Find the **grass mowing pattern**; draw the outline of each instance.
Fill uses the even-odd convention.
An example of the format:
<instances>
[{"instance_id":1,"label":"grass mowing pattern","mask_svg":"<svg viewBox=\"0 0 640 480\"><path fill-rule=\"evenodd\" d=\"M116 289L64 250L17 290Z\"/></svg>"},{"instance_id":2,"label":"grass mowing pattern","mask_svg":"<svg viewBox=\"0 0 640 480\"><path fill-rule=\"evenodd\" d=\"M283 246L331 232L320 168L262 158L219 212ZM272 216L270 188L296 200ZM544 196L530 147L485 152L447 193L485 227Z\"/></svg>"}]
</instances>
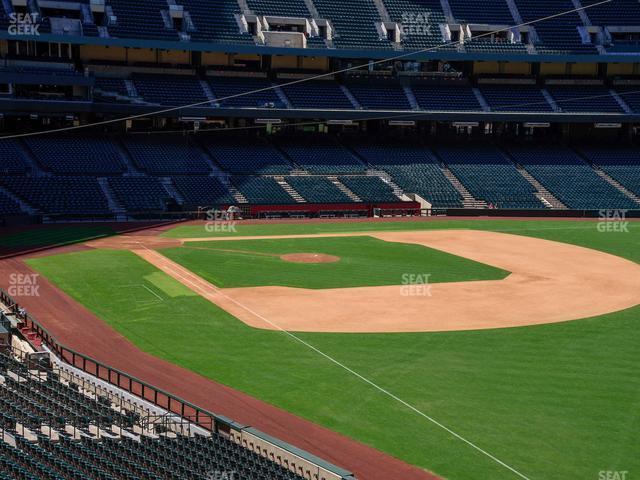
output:
<instances>
[{"instance_id":1,"label":"grass mowing pattern","mask_svg":"<svg viewBox=\"0 0 640 480\"><path fill-rule=\"evenodd\" d=\"M533 479L591 479L604 470L640 471L640 371L640 306L628 310L587 320L522 328L463 332L405 334L302 334L298 336L419 408ZM146 351L231 386L376 447L402 459L452 479L514 479L515 475L279 332L251 329L130 253L118 251L92 251L29 260L34 267ZM510 232L592 247L640 262L640 224L630 224L630 234L598 233L594 223L478 221L464 227L502 231L508 224ZM163 297L162 302L149 293L140 297L122 286L142 283ZM429 228L448 228L448 222L432 222ZM284 225L281 234L289 233L288 225ZM385 224L374 224L376 231Z\"/></svg>"},{"instance_id":2,"label":"grass mowing pattern","mask_svg":"<svg viewBox=\"0 0 640 480\"><path fill-rule=\"evenodd\" d=\"M430 283L504 279L509 272L424 246L382 241L371 236L354 237L275 239L220 242L190 242L182 247L163 249L161 253L221 288L263 286L280 286L317 289L393 285L401 285L404 274L427 275ZM281 255L291 253L321 253L340 257L340 261L335 263L315 264L292 263L279 259Z\"/></svg>"}]
</instances>

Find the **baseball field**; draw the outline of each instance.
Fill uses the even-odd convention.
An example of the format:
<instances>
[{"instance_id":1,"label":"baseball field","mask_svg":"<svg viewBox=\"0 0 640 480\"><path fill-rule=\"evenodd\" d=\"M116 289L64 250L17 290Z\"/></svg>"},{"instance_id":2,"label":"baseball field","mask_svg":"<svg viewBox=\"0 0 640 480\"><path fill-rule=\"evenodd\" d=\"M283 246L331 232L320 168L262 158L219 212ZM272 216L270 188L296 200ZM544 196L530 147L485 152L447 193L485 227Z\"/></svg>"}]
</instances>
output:
<instances>
[{"instance_id":1,"label":"baseball field","mask_svg":"<svg viewBox=\"0 0 640 480\"><path fill-rule=\"evenodd\" d=\"M432 221L239 224L214 230L201 223L186 224L152 235L113 236L85 242L67 251L35 255L24 262L145 352L226 385L382 451L446 479L599 479L600 472L623 471L640 473L640 223L631 222L622 229L600 229L596 221L528 220L436 220Z\"/></svg>"}]
</instances>

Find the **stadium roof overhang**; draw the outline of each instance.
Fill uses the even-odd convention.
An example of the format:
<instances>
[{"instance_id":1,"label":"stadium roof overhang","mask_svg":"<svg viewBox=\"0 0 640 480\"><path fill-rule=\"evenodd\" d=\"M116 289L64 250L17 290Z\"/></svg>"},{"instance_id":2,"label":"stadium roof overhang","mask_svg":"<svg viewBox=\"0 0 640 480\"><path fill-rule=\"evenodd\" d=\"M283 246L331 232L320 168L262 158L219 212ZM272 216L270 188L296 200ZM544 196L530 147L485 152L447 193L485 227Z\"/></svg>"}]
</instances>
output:
<instances>
[{"instance_id":1,"label":"stadium roof overhang","mask_svg":"<svg viewBox=\"0 0 640 480\"><path fill-rule=\"evenodd\" d=\"M45 34L34 36L16 36L3 31L0 35L0 39L26 41L32 41L120 47L210 52L270 55L311 56L345 58L382 59L401 56L407 60L424 60L445 59L449 61L499 61L522 62L570 62L597 63L601 62L632 63L640 61L640 53L610 54L534 54L488 53L477 52L469 53L433 50L416 52L383 50L290 48L222 43L188 42L121 38L82 37L66 35Z\"/></svg>"}]
</instances>

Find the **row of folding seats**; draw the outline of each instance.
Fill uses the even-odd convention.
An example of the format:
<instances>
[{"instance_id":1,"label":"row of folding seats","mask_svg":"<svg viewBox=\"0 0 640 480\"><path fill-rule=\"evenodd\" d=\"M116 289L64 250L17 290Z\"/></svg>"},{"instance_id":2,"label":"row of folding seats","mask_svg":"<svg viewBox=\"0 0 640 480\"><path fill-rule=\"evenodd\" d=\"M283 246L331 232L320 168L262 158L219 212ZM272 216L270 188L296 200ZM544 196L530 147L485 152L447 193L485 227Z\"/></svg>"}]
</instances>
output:
<instances>
[{"instance_id":1,"label":"row of folding seats","mask_svg":"<svg viewBox=\"0 0 640 480\"><path fill-rule=\"evenodd\" d=\"M296 203L295 201L272 177L250 176L232 176L230 180L234 187L238 189L251 204L278 204L283 205Z\"/></svg>"},{"instance_id":2,"label":"row of folding seats","mask_svg":"<svg viewBox=\"0 0 640 480\"><path fill-rule=\"evenodd\" d=\"M0 479L51 480L83 480L89 478L98 480L207 480L226 471L233 477L249 480L303 480L295 473L215 433L207 437L162 436L167 428L161 424L155 427L156 436L133 438L136 427L152 428L151 424L137 414L125 413L113 406L109 399L84 395L74 383L62 383L55 372L45 369L46 379L33 379L26 365L6 353L0 353L0 371L5 379L0 386L0 427L15 440L15 446L0 440ZM107 430L116 424L131 436L113 437L105 435L100 438L94 436L89 429L89 425ZM28 440L16 429L18 423L26 426L37 435ZM60 437L50 438L41 433L43 426L53 427ZM79 439L65 431L70 425L81 435ZM18 380L6 371L23 377Z\"/></svg>"},{"instance_id":3,"label":"row of folding seats","mask_svg":"<svg viewBox=\"0 0 640 480\"><path fill-rule=\"evenodd\" d=\"M233 43L243 45L254 45L253 37L249 33L244 34L240 33L235 17L236 14L240 13L240 8L237 0L183 0L180 3L190 15L194 24L195 30L189 32L192 41L207 42Z\"/></svg>"},{"instance_id":4,"label":"row of folding seats","mask_svg":"<svg viewBox=\"0 0 640 480\"><path fill-rule=\"evenodd\" d=\"M363 201L375 203L380 202L396 202L400 200L394 193L392 188L379 177L375 176L341 176L337 179L343 184Z\"/></svg>"},{"instance_id":5,"label":"row of folding seats","mask_svg":"<svg viewBox=\"0 0 640 480\"><path fill-rule=\"evenodd\" d=\"M108 27L109 34L114 37L129 38L152 39L158 39L178 41L179 37L175 29L166 27L160 10L168 10L168 5L160 0L109 0L109 5L112 7L114 15L117 19L117 23Z\"/></svg>"},{"instance_id":6,"label":"row of folding seats","mask_svg":"<svg viewBox=\"0 0 640 480\"><path fill-rule=\"evenodd\" d=\"M65 137L42 136L24 139L27 145L40 165L46 170L58 174L66 175L80 174L78 175L120 174L126 170L116 147L111 140L99 137L79 137L75 136Z\"/></svg>"},{"instance_id":7,"label":"row of folding seats","mask_svg":"<svg viewBox=\"0 0 640 480\"><path fill-rule=\"evenodd\" d=\"M21 209L19 205L12 199L8 196L1 192L0 193L0 215L16 215L21 213Z\"/></svg>"},{"instance_id":8,"label":"row of folding seats","mask_svg":"<svg viewBox=\"0 0 640 480\"><path fill-rule=\"evenodd\" d=\"M324 81L308 81L281 87L293 108L308 109L353 109L354 107L352 103L345 93L341 89L339 84L333 81L328 80Z\"/></svg>"},{"instance_id":9,"label":"row of folding seats","mask_svg":"<svg viewBox=\"0 0 640 480\"><path fill-rule=\"evenodd\" d=\"M354 201L342 191L334 184L325 177L317 176L293 176L286 177L286 181L304 198L309 202L314 203L351 203Z\"/></svg>"},{"instance_id":10,"label":"row of folding seats","mask_svg":"<svg viewBox=\"0 0 640 480\"><path fill-rule=\"evenodd\" d=\"M394 81L367 84L357 83L340 84L333 80L312 80L286 85L287 81L282 80L279 93L268 79L260 77L207 77L207 82L215 99L212 105L224 108L287 108L281 95L287 98L293 109L354 109L354 105L346 92L350 92L362 108L386 110L412 110L409 99L402 86ZM140 96L148 102L175 106L202 103L201 107L210 107L208 99L198 77L177 75L167 76L139 74L133 76L133 82ZM408 88L415 98L419 109L441 111L481 111L482 107L470 86L446 84L412 84ZM494 111L538 112L552 111L539 86L531 85L495 85L481 84L479 90ZM624 112L607 88L600 86L561 86L549 85L548 89L561 109L567 112ZM96 87L105 91L127 96L128 92L123 78L96 78ZM640 111L640 94L637 87L617 87L618 94L636 111Z\"/></svg>"},{"instance_id":11,"label":"row of folding seats","mask_svg":"<svg viewBox=\"0 0 640 480\"><path fill-rule=\"evenodd\" d=\"M383 87L377 85L361 84L353 84L348 87L351 92L363 108L369 109L392 110L410 110L412 109L407 96L402 86L393 83L389 83Z\"/></svg>"},{"instance_id":12,"label":"row of folding seats","mask_svg":"<svg viewBox=\"0 0 640 480\"><path fill-rule=\"evenodd\" d=\"M176 189L183 199L187 208L209 207L236 204L237 202L232 195L226 185L216 178L208 176L181 176L172 178L172 182Z\"/></svg>"},{"instance_id":13,"label":"row of folding seats","mask_svg":"<svg viewBox=\"0 0 640 480\"><path fill-rule=\"evenodd\" d=\"M481 111L482 108L471 87L466 86L446 85L431 86L423 85L413 85L412 90L420 109L438 111Z\"/></svg>"},{"instance_id":14,"label":"row of folding seats","mask_svg":"<svg viewBox=\"0 0 640 480\"><path fill-rule=\"evenodd\" d=\"M554 99L557 105L565 112L595 112L624 113L623 109L613 96L612 96L607 88L598 86L581 86L577 88L573 86L548 86L547 89Z\"/></svg>"},{"instance_id":15,"label":"row of folding seats","mask_svg":"<svg viewBox=\"0 0 640 480\"><path fill-rule=\"evenodd\" d=\"M605 209L609 208L628 209L637 208L637 204L603 179L573 151L567 148L559 147L550 148L520 147L513 147L508 150L514 160L524 166L525 169L563 203L570 208L577 209Z\"/></svg>"},{"instance_id":16,"label":"row of folding seats","mask_svg":"<svg viewBox=\"0 0 640 480\"><path fill-rule=\"evenodd\" d=\"M129 212L154 211L161 211L165 209L167 203L172 197L166 190L158 179L154 177L110 177L108 180L109 187L122 207Z\"/></svg>"},{"instance_id":17,"label":"row of folding seats","mask_svg":"<svg viewBox=\"0 0 640 480\"><path fill-rule=\"evenodd\" d=\"M354 150L370 164L390 174L394 182L400 186L405 192L418 194L437 208L458 208L462 206L462 197L446 177L440 167L440 162L429 149L419 146L393 145L383 145L369 144L354 146Z\"/></svg>"},{"instance_id":18,"label":"row of folding seats","mask_svg":"<svg viewBox=\"0 0 640 480\"><path fill-rule=\"evenodd\" d=\"M402 25L402 43L405 48L412 49L422 49L429 48L437 50L455 51L455 46L446 45L439 26L448 23L445 17L440 0L382 0L392 20Z\"/></svg>"},{"instance_id":19,"label":"row of folding seats","mask_svg":"<svg viewBox=\"0 0 640 480\"><path fill-rule=\"evenodd\" d=\"M221 134L220 138L216 138L216 134L212 134L212 136L202 141L202 145L220 166L224 170L232 174L288 174L293 168L292 164L271 144L259 138L252 139L248 138L226 139Z\"/></svg>"},{"instance_id":20,"label":"row of folding seats","mask_svg":"<svg viewBox=\"0 0 640 480\"><path fill-rule=\"evenodd\" d=\"M120 78L104 77L95 77L95 87L105 92L116 93L123 96L128 96L129 94L124 79Z\"/></svg>"},{"instance_id":21,"label":"row of folding seats","mask_svg":"<svg viewBox=\"0 0 640 480\"><path fill-rule=\"evenodd\" d=\"M310 18L311 16L304 0L289 0L285 2L278 0L247 0L247 3L250 9L255 13L261 15L277 16Z\"/></svg>"},{"instance_id":22,"label":"row of folding seats","mask_svg":"<svg viewBox=\"0 0 640 480\"><path fill-rule=\"evenodd\" d=\"M562 53L566 54L579 53L597 54L596 48L592 45L582 43L582 39L578 30L578 26L583 25L581 18L575 11L575 7L571 0L514 0L524 22L537 22L534 27L539 37L539 41L536 45L537 53ZM544 17L545 21L538 21ZM561 13L565 13L561 16L556 16ZM546 18L555 15L555 18Z\"/></svg>"},{"instance_id":23,"label":"row of folding seats","mask_svg":"<svg viewBox=\"0 0 640 480\"><path fill-rule=\"evenodd\" d=\"M331 20L334 30L334 45L339 48L376 49L391 49L393 45L385 38L380 40L376 24L381 22L381 18L373 2L366 0L351 0L347 2L339 0L314 0L314 4L321 17Z\"/></svg>"},{"instance_id":24,"label":"row of folding seats","mask_svg":"<svg viewBox=\"0 0 640 480\"><path fill-rule=\"evenodd\" d=\"M482 85L480 88L481 93L492 111L540 112L553 112L552 108L539 87L531 85Z\"/></svg>"},{"instance_id":25,"label":"row of folding seats","mask_svg":"<svg viewBox=\"0 0 640 480\"><path fill-rule=\"evenodd\" d=\"M208 99L197 77L193 76L179 75L164 76L146 75L134 75L133 80L136 89L138 93L145 101L164 105L179 106L207 102ZM202 107L207 107L210 105L205 103Z\"/></svg>"},{"instance_id":26,"label":"row of folding seats","mask_svg":"<svg viewBox=\"0 0 640 480\"><path fill-rule=\"evenodd\" d=\"M55 214L105 214L110 212L106 198L95 177L12 177L0 177L0 182L14 194L28 203L46 213Z\"/></svg>"},{"instance_id":27,"label":"row of folding seats","mask_svg":"<svg viewBox=\"0 0 640 480\"><path fill-rule=\"evenodd\" d=\"M235 108L262 108L271 105L283 107L282 103L275 90L271 88L272 84L266 78L252 77L215 77L208 80L210 88L218 104L222 107ZM256 93L246 94L249 92L254 92Z\"/></svg>"},{"instance_id":28,"label":"row of folding seats","mask_svg":"<svg viewBox=\"0 0 640 480\"><path fill-rule=\"evenodd\" d=\"M445 163L456 177L476 199L481 200L500 208L529 209L544 208L543 204L535 196L536 189L518 172L514 164L506 158L500 150L494 147L478 146L451 146L447 147L440 147L435 150L440 159Z\"/></svg>"},{"instance_id":29,"label":"row of folding seats","mask_svg":"<svg viewBox=\"0 0 640 480\"><path fill-rule=\"evenodd\" d=\"M200 148L187 140L169 138L165 139L156 137L151 138L137 137L129 137L124 140L124 144L133 161L137 167L153 175L179 175L184 174L188 175L207 174L211 173L211 167Z\"/></svg>"},{"instance_id":30,"label":"row of folding seats","mask_svg":"<svg viewBox=\"0 0 640 480\"><path fill-rule=\"evenodd\" d=\"M606 173L636 195L640 196L640 154L638 150L626 148L582 148L582 153L592 164L600 168Z\"/></svg>"},{"instance_id":31,"label":"row of folding seats","mask_svg":"<svg viewBox=\"0 0 640 480\"><path fill-rule=\"evenodd\" d=\"M311 137L303 140L295 141L286 141L279 143L279 148L297 165L311 173L316 174L363 173L366 169L365 165L351 152L344 146L330 139L316 138Z\"/></svg>"},{"instance_id":32,"label":"row of folding seats","mask_svg":"<svg viewBox=\"0 0 640 480\"><path fill-rule=\"evenodd\" d=\"M9 139L0 141L0 173L3 175L14 175L26 173L30 168L27 160L25 157L25 153L20 144L17 140Z\"/></svg>"}]
</instances>

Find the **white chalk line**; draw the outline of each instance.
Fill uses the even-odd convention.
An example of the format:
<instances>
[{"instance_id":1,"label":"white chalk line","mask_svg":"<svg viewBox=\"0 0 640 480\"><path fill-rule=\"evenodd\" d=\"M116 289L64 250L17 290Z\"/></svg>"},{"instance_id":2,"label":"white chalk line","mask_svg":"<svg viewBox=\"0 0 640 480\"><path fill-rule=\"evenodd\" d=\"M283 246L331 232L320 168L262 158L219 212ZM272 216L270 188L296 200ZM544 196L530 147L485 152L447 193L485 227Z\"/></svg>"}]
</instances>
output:
<instances>
[{"instance_id":1,"label":"white chalk line","mask_svg":"<svg viewBox=\"0 0 640 480\"><path fill-rule=\"evenodd\" d=\"M214 285L207 282L214 290L218 294L290 337L328 360L346 371L409 409L479 452L515 474L524 480L530 480L530 478L496 457L490 453L412 405L339 361L333 357L325 353L313 345L309 343L248 307L227 295L220 289ZM203 294L203 287L199 286L196 282L189 279L187 275L196 275L190 272L184 275L174 269L171 261L156 251L152 250L140 243L142 247L157 256L162 257L170 261L169 265L165 265L164 268L198 290ZM187 271L184 267L179 266L181 270Z\"/></svg>"}]
</instances>

